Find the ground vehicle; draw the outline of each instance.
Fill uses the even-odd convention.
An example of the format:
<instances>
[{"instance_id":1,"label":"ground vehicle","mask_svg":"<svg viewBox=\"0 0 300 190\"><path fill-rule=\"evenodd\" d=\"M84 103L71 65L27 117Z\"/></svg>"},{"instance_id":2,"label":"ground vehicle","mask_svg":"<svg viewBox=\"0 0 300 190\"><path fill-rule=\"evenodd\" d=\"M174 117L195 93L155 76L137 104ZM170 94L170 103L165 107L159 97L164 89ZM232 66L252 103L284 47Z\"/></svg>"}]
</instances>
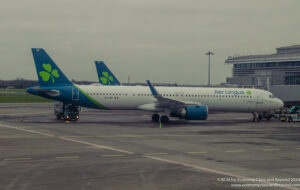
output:
<instances>
[{"instance_id":1,"label":"ground vehicle","mask_svg":"<svg viewBox=\"0 0 300 190\"><path fill-rule=\"evenodd\" d=\"M66 120L73 120L77 121L79 118L79 106L68 104L69 105L65 105L61 102L55 102L54 105L54 114L56 115L57 119L61 119L62 118Z\"/></svg>"},{"instance_id":2,"label":"ground vehicle","mask_svg":"<svg viewBox=\"0 0 300 190\"><path fill-rule=\"evenodd\" d=\"M280 120L283 121L293 122L296 121L300 121L300 106L292 106L294 107L290 107L292 108L288 110L287 113L280 115Z\"/></svg>"}]
</instances>

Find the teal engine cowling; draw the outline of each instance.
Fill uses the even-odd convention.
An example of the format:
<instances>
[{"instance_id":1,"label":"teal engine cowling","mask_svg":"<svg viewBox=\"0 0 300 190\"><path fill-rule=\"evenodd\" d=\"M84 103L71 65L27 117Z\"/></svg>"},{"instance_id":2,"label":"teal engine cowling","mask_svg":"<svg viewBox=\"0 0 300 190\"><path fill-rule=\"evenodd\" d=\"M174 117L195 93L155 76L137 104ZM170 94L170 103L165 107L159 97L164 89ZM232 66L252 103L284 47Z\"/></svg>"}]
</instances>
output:
<instances>
[{"instance_id":1,"label":"teal engine cowling","mask_svg":"<svg viewBox=\"0 0 300 190\"><path fill-rule=\"evenodd\" d=\"M181 109L170 113L170 116L173 117L177 117L181 119L192 120L207 120L208 110L207 106L203 105L189 105L191 106L187 106Z\"/></svg>"},{"instance_id":2,"label":"teal engine cowling","mask_svg":"<svg viewBox=\"0 0 300 190\"><path fill-rule=\"evenodd\" d=\"M190 105L192 106L187 106L183 109L185 109L185 119L188 120L205 120L207 119L208 111L207 106L203 105Z\"/></svg>"}]
</instances>

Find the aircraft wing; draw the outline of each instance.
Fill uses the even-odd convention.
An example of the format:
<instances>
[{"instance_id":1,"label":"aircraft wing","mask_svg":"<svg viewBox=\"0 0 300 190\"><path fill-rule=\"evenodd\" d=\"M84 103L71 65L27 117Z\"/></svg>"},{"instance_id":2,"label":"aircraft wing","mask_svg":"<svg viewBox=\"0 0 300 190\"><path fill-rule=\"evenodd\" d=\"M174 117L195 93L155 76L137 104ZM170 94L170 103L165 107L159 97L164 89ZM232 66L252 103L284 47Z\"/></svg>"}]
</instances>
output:
<instances>
[{"instance_id":1,"label":"aircraft wing","mask_svg":"<svg viewBox=\"0 0 300 190\"><path fill-rule=\"evenodd\" d=\"M147 83L152 93L152 94L157 100L155 103L155 107L157 108L164 109L179 110L177 109L184 108L185 106L192 105L199 105L202 103L198 102L184 101L171 99L164 97L162 97L152 85L150 81L148 80L147 79Z\"/></svg>"}]
</instances>

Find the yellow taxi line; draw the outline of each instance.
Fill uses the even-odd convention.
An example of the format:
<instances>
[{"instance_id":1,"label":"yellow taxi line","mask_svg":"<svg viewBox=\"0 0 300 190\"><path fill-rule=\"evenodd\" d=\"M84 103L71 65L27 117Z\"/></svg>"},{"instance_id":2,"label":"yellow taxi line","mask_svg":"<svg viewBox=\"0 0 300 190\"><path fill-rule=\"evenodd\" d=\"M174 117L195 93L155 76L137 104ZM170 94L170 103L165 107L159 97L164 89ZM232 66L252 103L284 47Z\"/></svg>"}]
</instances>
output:
<instances>
[{"instance_id":1,"label":"yellow taxi line","mask_svg":"<svg viewBox=\"0 0 300 190\"><path fill-rule=\"evenodd\" d=\"M105 157L121 157L126 155L120 154L105 154L100 156Z\"/></svg>"},{"instance_id":2,"label":"yellow taxi line","mask_svg":"<svg viewBox=\"0 0 300 190\"><path fill-rule=\"evenodd\" d=\"M209 152L207 152L186 152L189 154L205 154Z\"/></svg>"},{"instance_id":3,"label":"yellow taxi line","mask_svg":"<svg viewBox=\"0 0 300 190\"><path fill-rule=\"evenodd\" d=\"M23 157L25 158L6 158L3 160L8 161L17 161L28 160L32 160L32 158L27 158Z\"/></svg>"},{"instance_id":4,"label":"yellow taxi line","mask_svg":"<svg viewBox=\"0 0 300 190\"><path fill-rule=\"evenodd\" d=\"M245 152L247 151L243 149L240 149L236 150L228 150L225 152L231 153L244 152Z\"/></svg>"},{"instance_id":5,"label":"yellow taxi line","mask_svg":"<svg viewBox=\"0 0 300 190\"><path fill-rule=\"evenodd\" d=\"M147 153L143 155L146 155L148 156L153 155L165 155L169 154L164 152L162 153Z\"/></svg>"},{"instance_id":6,"label":"yellow taxi line","mask_svg":"<svg viewBox=\"0 0 300 190\"><path fill-rule=\"evenodd\" d=\"M266 148L268 149L263 149L263 151L280 151L280 149L272 148Z\"/></svg>"},{"instance_id":7,"label":"yellow taxi line","mask_svg":"<svg viewBox=\"0 0 300 190\"><path fill-rule=\"evenodd\" d=\"M77 159L80 157L78 156L63 156L59 157L54 157L57 159Z\"/></svg>"}]
</instances>

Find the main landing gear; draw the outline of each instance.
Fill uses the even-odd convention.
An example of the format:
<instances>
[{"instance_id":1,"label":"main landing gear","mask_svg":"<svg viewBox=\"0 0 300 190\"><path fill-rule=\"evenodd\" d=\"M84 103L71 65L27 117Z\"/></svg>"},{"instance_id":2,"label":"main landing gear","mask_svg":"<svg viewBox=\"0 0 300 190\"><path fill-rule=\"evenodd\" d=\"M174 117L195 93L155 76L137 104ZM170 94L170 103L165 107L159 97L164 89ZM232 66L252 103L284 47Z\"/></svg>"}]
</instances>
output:
<instances>
[{"instance_id":1,"label":"main landing gear","mask_svg":"<svg viewBox=\"0 0 300 190\"><path fill-rule=\"evenodd\" d=\"M169 117L165 115L160 116L156 113L157 114L153 114L152 117L152 121L155 122L168 123L169 121Z\"/></svg>"},{"instance_id":2,"label":"main landing gear","mask_svg":"<svg viewBox=\"0 0 300 190\"><path fill-rule=\"evenodd\" d=\"M251 113L253 114L253 118L252 121L255 122L259 122L262 118L262 117L259 113L255 112Z\"/></svg>"}]
</instances>

